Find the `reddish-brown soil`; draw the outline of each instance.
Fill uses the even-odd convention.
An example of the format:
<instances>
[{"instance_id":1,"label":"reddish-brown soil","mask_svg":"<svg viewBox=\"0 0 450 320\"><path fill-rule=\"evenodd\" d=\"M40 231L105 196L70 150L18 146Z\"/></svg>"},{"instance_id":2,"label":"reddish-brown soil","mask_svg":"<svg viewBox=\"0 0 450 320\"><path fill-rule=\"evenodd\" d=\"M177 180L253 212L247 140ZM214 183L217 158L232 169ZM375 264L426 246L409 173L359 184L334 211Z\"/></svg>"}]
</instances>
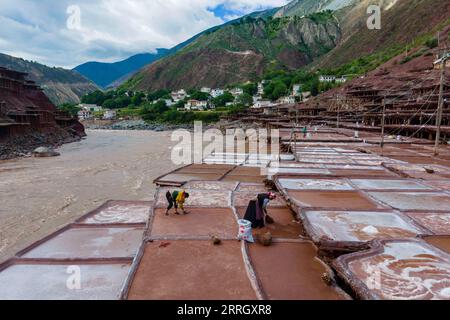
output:
<instances>
[{"instance_id":1,"label":"reddish-brown soil","mask_svg":"<svg viewBox=\"0 0 450 320\"><path fill-rule=\"evenodd\" d=\"M290 191L288 193L290 197L304 207L321 208L340 208L360 210L375 210L381 207L372 201L362 193L354 191Z\"/></svg>"},{"instance_id":2,"label":"reddish-brown soil","mask_svg":"<svg viewBox=\"0 0 450 320\"><path fill-rule=\"evenodd\" d=\"M238 230L237 222L231 209L221 208L188 208L189 215L175 215L173 208L169 216L165 216L166 209L159 209L155 210L155 216L151 232L151 236L156 237L166 237L175 236L179 237L188 236L192 237L211 236L230 238L236 237Z\"/></svg>"},{"instance_id":3,"label":"reddish-brown soil","mask_svg":"<svg viewBox=\"0 0 450 320\"><path fill-rule=\"evenodd\" d=\"M241 252L241 243L237 241L223 241L222 245L216 247L209 241L171 241L162 246L160 241L148 244L130 290L129 299L134 300L255 300L256 296L246 272Z\"/></svg>"},{"instance_id":4,"label":"reddish-brown soil","mask_svg":"<svg viewBox=\"0 0 450 320\"><path fill-rule=\"evenodd\" d=\"M345 297L332 287L327 286L320 277L327 271L324 265L316 259L316 251L312 244L306 243L275 243L268 247L264 247L260 245L254 245L250 246L250 256L265 293L269 299L282 300L340 300Z\"/></svg>"}]
</instances>

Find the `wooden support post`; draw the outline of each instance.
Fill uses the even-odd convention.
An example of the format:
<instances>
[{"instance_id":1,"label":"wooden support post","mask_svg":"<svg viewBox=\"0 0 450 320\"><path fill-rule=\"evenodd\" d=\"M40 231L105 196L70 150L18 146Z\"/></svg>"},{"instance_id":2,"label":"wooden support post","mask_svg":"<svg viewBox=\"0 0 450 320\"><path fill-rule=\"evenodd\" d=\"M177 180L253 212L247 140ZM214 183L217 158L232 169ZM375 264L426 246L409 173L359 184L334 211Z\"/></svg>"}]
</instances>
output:
<instances>
[{"instance_id":1,"label":"wooden support post","mask_svg":"<svg viewBox=\"0 0 450 320\"><path fill-rule=\"evenodd\" d=\"M437 114L436 121L436 138L435 143L434 156L435 156L439 155L440 133L441 132L442 116L444 104L444 99L443 95L444 91L445 71L446 64L447 58L447 54L445 51L441 64L442 64L441 69L440 85L439 98Z\"/></svg>"},{"instance_id":2,"label":"wooden support post","mask_svg":"<svg viewBox=\"0 0 450 320\"><path fill-rule=\"evenodd\" d=\"M339 96L336 97L337 109L337 128L340 128L340 109L339 98L338 100Z\"/></svg>"},{"instance_id":3,"label":"wooden support post","mask_svg":"<svg viewBox=\"0 0 450 320\"><path fill-rule=\"evenodd\" d=\"M386 95L383 99L383 110L382 119L381 138L380 146L381 150L381 155L382 157L384 152L385 136L385 130L386 112Z\"/></svg>"}]
</instances>

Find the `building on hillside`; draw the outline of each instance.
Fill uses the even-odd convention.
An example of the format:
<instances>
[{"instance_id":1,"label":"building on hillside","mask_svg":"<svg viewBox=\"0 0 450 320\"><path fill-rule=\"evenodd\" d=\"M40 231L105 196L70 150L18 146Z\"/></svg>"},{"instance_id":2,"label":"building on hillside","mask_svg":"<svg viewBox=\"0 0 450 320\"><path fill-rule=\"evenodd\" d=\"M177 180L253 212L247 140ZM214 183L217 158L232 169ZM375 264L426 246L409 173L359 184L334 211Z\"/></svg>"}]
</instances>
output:
<instances>
[{"instance_id":1,"label":"building on hillside","mask_svg":"<svg viewBox=\"0 0 450 320\"><path fill-rule=\"evenodd\" d=\"M103 117L104 120L115 120L117 117L117 111L113 110L105 110Z\"/></svg>"},{"instance_id":2,"label":"building on hillside","mask_svg":"<svg viewBox=\"0 0 450 320\"><path fill-rule=\"evenodd\" d=\"M252 107L254 109L259 109L267 107L269 107L273 106L273 103L269 100L258 100L260 101L256 101Z\"/></svg>"},{"instance_id":3,"label":"building on hillside","mask_svg":"<svg viewBox=\"0 0 450 320\"><path fill-rule=\"evenodd\" d=\"M450 53L447 53L447 56L444 57L444 56L440 58L433 62L434 69L439 69L440 71L444 59L446 60L445 63L445 67L448 68L450 67Z\"/></svg>"},{"instance_id":4,"label":"building on hillside","mask_svg":"<svg viewBox=\"0 0 450 320\"><path fill-rule=\"evenodd\" d=\"M202 111L206 109L207 109L208 104L207 101L192 100L188 100L186 104L185 105L185 110L194 111Z\"/></svg>"},{"instance_id":5,"label":"building on hillside","mask_svg":"<svg viewBox=\"0 0 450 320\"><path fill-rule=\"evenodd\" d=\"M78 107L79 108L86 111L90 111L91 113L95 112L99 112L103 111L103 109L102 107L95 104L79 104Z\"/></svg>"},{"instance_id":6,"label":"building on hillside","mask_svg":"<svg viewBox=\"0 0 450 320\"><path fill-rule=\"evenodd\" d=\"M210 93L210 95L214 98L216 98L220 96L224 95L225 91L222 89L212 89Z\"/></svg>"},{"instance_id":7,"label":"building on hillside","mask_svg":"<svg viewBox=\"0 0 450 320\"><path fill-rule=\"evenodd\" d=\"M202 87L200 91L203 93L205 93L210 94L212 89L207 87Z\"/></svg>"},{"instance_id":8,"label":"building on hillside","mask_svg":"<svg viewBox=\"0 0 450 320\"><path fill-rule=\"evenodd\" d=\"M235 100L234 102L228 102L224 105L227 107L231 107L237 104Z\"/></svg>"},{"instance_id":9,"label":"building on hillside","mask_svg":"<svg viewBox=\"0 0 450 320\"><path fill-rule=\"evenodd\" d=\"M319 77L319 81L322 82L334 82L336 80L336 76L326 75L322 75Z\"/></svg>"},{"instance_id":10,"label":"building on hillside","mask_svg":"<svg viewBox=\"0 0 450 320\"><path fill-rule=\"evenodd\" d=\"M259 82L258 85L258 89L257 94L260 96L264 95L264 80L263 82Z\"/></svg>"},{"instance_id":11,"label":"building on hillside","mask_svg":"<svg viewBox=\"0 0 450 320\"><path fill-rule=\"evenodd\" d=\"M292 95L295 97L297 97L301 96L301 85L299 84L294 84L293 87Z\"/></svg>"},{"instance_id":12,"label":"building on hillside","mask_svg":"<svg viewBox=\"0 0 450 320\"><path fill-rule=\"evenodd\" d=\"M244 94L244 92L242 88L232 88L234 89L230 90L230 93L236 98Z\"/></svg>"},{"instance_id":13,"label":"building on hillside","mask_svg":"<svg viewBox=\"0 0 450 320\"><path fill-rule=\"evenodd\" d=\"M302 101L306 101L305 102L311 98L312 94L311 96L311 92L307 91L308 92L302 92Z\"/></svg>"},{"instance_id":14,"label":"building on hillside","mask_svg":"<svg viewBox=\"0 0 450 320\"><path fill-rule=\"evenodd\" d=\"M277 102L281 104L295 104L296 100L295 102L295 97L293 96L285 96L280 98L279 98Z\"/></svg>"},{"instance_id":15,"label":"building on hillside","mask_svg":"<svg viewBox=\"0 0 450 320\"><path fill-rule=\"evenodd\" d=\"M165 99L164 101L168 107L170 107L174 105L175 104L173 100L171 99Z\"/></svg>"},{"instance_id":16,"label":"building on hillside","mask_svg":"<svg viewBox=\"0 0 450 320\"><path fill-rule=\"evenodd\" d=\"M346 83L348 79L346 78L348 77L343 76L335 79L336 83Z\"/></svg>"},{"instance_id":17,"label":"building on hillside","mask_svg":"<svg viewBox=\"0 0 450 320\"><path fill-rule=\"evenodd\" d=\"M90 110L82 109L77 113L79 121L80 120L86 120L91 119L93 118L93 114Z\"/></svg>"},{"instance_id":18,"label":"building on hillside","mask_svg":"<svg viewBox=\"0 0 450 320\"><path fill-rule=\"evenodd\" d=\"M327 82L329 83L334 82L339 83L343 83L347 82L347 77L343 76L338 78L338 77L330 75L322 75L319 77L319 81L322 82Z\"/></svg>"},{"instance_id":19,"label":"building on hillside","mask_svg":"<svg viewBox=\"0 0 450 320\"><path fill-rule=\"evenodd\" d=\"M172 100L176 103L180 101L185 99L187 96L187 94L185 90L184 89L180 89L182 90L174 91L171 94Z\"/></svg>"}]
</instances>

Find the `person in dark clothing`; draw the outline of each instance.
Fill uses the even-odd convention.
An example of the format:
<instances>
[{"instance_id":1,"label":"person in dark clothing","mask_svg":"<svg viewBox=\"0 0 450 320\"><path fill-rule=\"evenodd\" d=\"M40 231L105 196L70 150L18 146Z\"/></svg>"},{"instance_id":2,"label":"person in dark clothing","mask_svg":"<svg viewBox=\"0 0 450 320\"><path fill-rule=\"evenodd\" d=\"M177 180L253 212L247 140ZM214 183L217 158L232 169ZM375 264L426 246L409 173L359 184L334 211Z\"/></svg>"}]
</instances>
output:
<instances>
[{"instance_id":1,"label":"person in dark clothing","mask_svg":"<svg viewBox=\"0 0 450 320\"><path fill-rule=\"evenodd\" d=\"M166 196L167 202L168 200L168 205L166 213L167 217L169 214L169 212L174 206L175 210L175 214L179 215L178 210L179 207L182 210L183 214L187 214L187 213L184 208L184 204L186 199L189 198L190 195L184 191L175 191L172 193L169 191L167 191Z\"/></svg>"},{"instance_id":2,"label":"person in dark clothing","mask_svg":"<svg viewBox=\"0 0 450 320\"><path fill-rule=\"evenodd\" d=\"M276 199L276 194L269 192L271 193L265 193L259 194L255 200L251 200L249 203L244 219L252 223L252 228L263 228L267 221L266 222L267 211L267 207L270 201Z\"/></svg>"}]
</instances>

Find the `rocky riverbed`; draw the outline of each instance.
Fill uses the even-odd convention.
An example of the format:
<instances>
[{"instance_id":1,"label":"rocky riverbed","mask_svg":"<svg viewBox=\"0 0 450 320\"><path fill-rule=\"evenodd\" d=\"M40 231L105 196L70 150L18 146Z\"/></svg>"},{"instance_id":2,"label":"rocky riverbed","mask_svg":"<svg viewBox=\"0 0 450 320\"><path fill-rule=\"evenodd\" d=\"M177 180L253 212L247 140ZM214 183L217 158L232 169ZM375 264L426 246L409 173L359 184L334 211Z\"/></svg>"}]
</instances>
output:
<instances>
[{"instance_id":1,"label":"rocky riverbed","mask_svg":"<svg viewBox=\"0 0 450 320\"><path fill-rule=\"evenodd\" d=\"M40 147L46 147L52 149L62 146L63 144L75 142L81 140L80 136L70 134L62 130L60 132L47 134L39 133L34 133L23 136L20 136L12 138L7 141L0 143L0 160L7 160L22 157L31 157L34 150Z\"/></svg>"},{"instance_id":2,"label":"rocky riverbed","mask_svg":"<svg viewBox=\"0 0 450 320\"><path fill-rule=\"evenodd\" d=\"M115 123L106 125L85 124L86 129L97 130L121 130L134 131L138 130L145 131L153 131L157 132L170 131L178 129L193 129L193 124L172 125L156 123L148 123L142 120L124 120Z\"/></svg>"}]
</instances>

